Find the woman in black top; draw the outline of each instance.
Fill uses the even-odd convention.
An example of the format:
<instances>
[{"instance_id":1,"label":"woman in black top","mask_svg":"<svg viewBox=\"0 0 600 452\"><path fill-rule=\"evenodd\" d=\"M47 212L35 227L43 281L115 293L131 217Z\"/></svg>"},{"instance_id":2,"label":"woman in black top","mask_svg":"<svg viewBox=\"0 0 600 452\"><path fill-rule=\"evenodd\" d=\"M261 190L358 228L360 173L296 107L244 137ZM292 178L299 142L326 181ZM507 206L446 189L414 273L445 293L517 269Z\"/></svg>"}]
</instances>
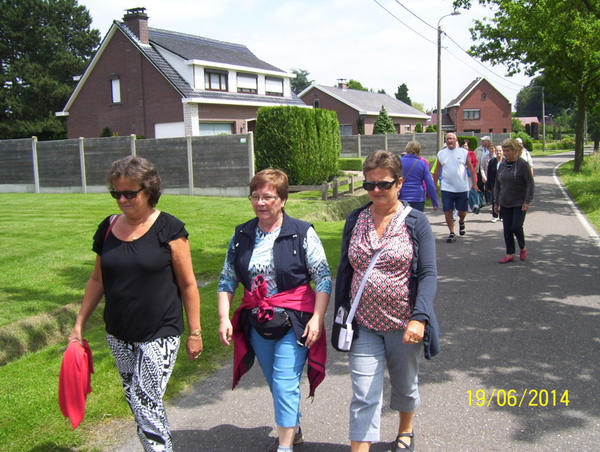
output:
<instances>
[{"instance_id":1,"label":"woman in black top","mask_svg":"<svg viewBox=\"0 0 600 452\"><path fill-rule=\"evenodd\" d=\"M145 158L131 156L114 162L107 178L107 185L123 214L109 216L99 226L94 238L93 249L97 254L94 270L87 284L82 304L73 330L68 340L83 343L83 331L85 324L103 297L105 301L104 319L106 324L107 339L120 374L126 397L137 423L138 435L145 451L172 451L171 435L162 399L177 356L181 335L184 331L182 300L186 311L190 334L186 344L188 360L196 359L202 351L200 316L200 299L192 264L188 235L183 223L173 216L155 209L161 194L161 182L155 167Z\"/></svg>"},{"instance_id":2,"label":"woman in black top","mask_svg":"<svg viewBox=\"0 0 600 452\"><path fill-rule=\"evenodd\" d=\"M514 261L515 247L515 236L520 248L520 260L525 260L527 256L523 225L528 210L534 194L534 181L529 164L517 154L519 147L517 140L508 138L502 142L502 147L504 159L498 167L494 193L494 211L502 216L504 236L506 247L506 255L498 262L502 264Z\"/></svg>"}]
</instances>

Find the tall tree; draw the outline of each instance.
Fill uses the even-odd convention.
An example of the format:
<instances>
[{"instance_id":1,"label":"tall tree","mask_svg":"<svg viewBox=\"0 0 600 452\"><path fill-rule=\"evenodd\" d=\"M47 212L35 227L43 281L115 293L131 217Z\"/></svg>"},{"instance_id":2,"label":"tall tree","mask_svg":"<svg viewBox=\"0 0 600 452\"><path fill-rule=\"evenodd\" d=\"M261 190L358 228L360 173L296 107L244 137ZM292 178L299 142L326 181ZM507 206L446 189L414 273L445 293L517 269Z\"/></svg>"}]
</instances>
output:
<instances>
[{"instance_id":1,"label":"tall tree","mask_svg":"<svg viewBox=\"0 0 600 452\"><path fill-rule=\"evenodd\" d=\"M348 89L352 89L364 91L369 91L369 89L365 87L359 82L355 80L351 79L350 79L347 84Z\"/></svg>"},{"instance_id":2,"label":"tall tree","mask_svg":"<svg viewBox=\"0 0 600 452\"><path fill-rule=\"evenodd\" d=\"M470 52L484 61L489 61L493 64L506 64L510 75L522 71L531 76L544 74L546 86L556 94L560 93L563 99L576 98L577 117L574 171L580 173L583 160L584 130L586 101L590 90L594 89L600 82L600 9L598 0L575 0L567 2L563 0L539 0L535 1L519 0L477 0L479 4L492 6L494 11L493 18L475 22L475 26L471 31L473 40L480 43L471 47ZM455 7L471 7L472 0L454 0Z\"/></svg>"},{"instance_id":3,"label":"tall tree","mask_svg":"<svg viewBox=\"0 0 600 452\"><path fill-rule=\"evenodd\" d=\"M299 69L300 70L292 69L291 70L297 77L291 80L291 88L294 93L298 94L311 85L315 80L308 80L309 73L307 70Z\"/></svg>"},{"instance_id":4,"label":"tall tree","mask_svg":"<svg viewBox=\"0 0 600 452\"><path fill-rule=\"evenodd\" d=\"M19 138L37 136L40 140L66 138L66 124L64 120L55 116L54 112L62 110L74 87L73 77L82 73L101 40L98 30L90 28L92 20L85 6L78 6L77 0L1 0L0 5L0 139Z\"/></svg>"},{"instance_id":5,"label":"tall tree","mask_svg":"<svg viewBox=\"0 0 600 452\"><path fill-rule=\"evenodd\" d=\"M412 101L408 95L408 87L403 83L402 85L398 86L398 90L396 94L395 95L396 99L400 100L408 105L412 105Z\"/></svg>"},{"instance_id":6,"label":"tall tree","mask_svg":"<svg viewBox=\"0 0 600 452\"><path fill-rule=\"evenodd\" d=\"M379 115L374 124L373 134L395 134L396 130L394 125L385 107L382 105Z\"/></svg>"}]
</instances>

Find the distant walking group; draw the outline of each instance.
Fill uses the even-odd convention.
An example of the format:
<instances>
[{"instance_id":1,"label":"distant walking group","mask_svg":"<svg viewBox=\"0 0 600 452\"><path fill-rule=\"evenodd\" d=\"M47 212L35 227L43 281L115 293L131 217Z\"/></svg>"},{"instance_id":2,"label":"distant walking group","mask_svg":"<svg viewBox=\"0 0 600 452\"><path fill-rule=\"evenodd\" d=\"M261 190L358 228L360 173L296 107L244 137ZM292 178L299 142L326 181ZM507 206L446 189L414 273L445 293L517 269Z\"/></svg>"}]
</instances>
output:
<instances>
[{"instance_id":1,"label":"distant walking group","mask_svg":"<svg viewBox=\"0 0 600 452\"><path fill-rule=\"evenodd\" d=\"M334 307L356 312L352 320L352 342L348 352L352 396L349 416L351 451L369 451L372 442L379 441L385 369L389 370L391 389L391 409L399 412L399 422L393 445L393 451L415 451L413 414L421 401L418 389L419 363L423 356L428 360L439 352L439 329L433 308L437 277L435 244L430 223L422 212L425 200L422 190L427 190L436 209L437 197L428 166L418 157L420 146L414 142L404 164L409 167L405 175L401 158L383 149L368 156L363 164L364 184L371 201L350 213L343 232ZM171 432L162 399L174 365L184 327L184 308L189 332L186 342L188 360L197 359L203 350L199 295L193 270L187 231L182 221L155 208L163 189L155 167L145 158L133 156L114 162L106 183L122 214L109 216L101 222L94 237L95 265L73 330L68 339L70 347L88 347L83 338L84 326L104 295L106 302L104 313L106 336L121 379L126 398L136 421L138 437L145 451L173 451ZM269 168L256 173L248 185L254 218L234 228L218 285L219 340L226 346L234 345L233 387L257 359L272 395L278 437L266 450L273 452L288 452L305 440L300 425L300 379L306 363L311 397L324 378L327 358L324 318L332 290L331 274L323 246L312 224L291 217L285 212L289 187L287 175L282 170ZM416 182L405 187L416 208L398 199L405 179ZM239 306L230 318L236 287L241 284L244 292Z\"/></svg>"},{"instance_id":2,"label":"distant walking group","mask_svg":"<svg viewBox=\"0 0 600 452\"><path fill-rule=\"evenodd\" d=\"M454 211L458 211L459 235L466 235L465 219L469 209L469 192L482 193L483 204L491 204L492 222L497 222L500 217L503 223L503 231L507 254L498 262L502 264L514 261L515 247L515 237L520 248L520 259L524 260L528 257L524 234L524 220L534 194L533 162L530 153L524 147L521 138L504 140L500 146L496 146L487 135L482 138L481 145L473 151L468 150L468 140L460 148L455 133L448 133L446 137L446 147L438 152L433 178L434 186L440 181L442 204L449 235L446 241L450 244L456 240Z\"/></svg>"}]
</instances>

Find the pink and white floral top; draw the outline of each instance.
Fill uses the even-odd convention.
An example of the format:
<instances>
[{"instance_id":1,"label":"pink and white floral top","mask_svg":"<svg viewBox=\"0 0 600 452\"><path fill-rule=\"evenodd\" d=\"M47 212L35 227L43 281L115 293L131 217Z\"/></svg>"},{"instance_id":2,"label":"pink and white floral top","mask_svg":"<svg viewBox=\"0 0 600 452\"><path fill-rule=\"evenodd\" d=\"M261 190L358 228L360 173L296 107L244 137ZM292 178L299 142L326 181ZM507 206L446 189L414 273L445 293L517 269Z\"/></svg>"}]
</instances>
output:
<instances>
[{"instance_id":1,"label":"pink and white floral top","mask_svg":"<svg viewBox=\"0 0 600 452\"><path fill-rule=\"evenodd\" d=\"M401 206L383 232L382 236L378 239L373 218L369 208L363 210L359 216L351 237L349 249L349 261L354 270L351 288L351 300L355 297L367 269L376 250L382 248L380 256L367 280L355 315L358 325L377 331L387 331L406 328L411 317L410 301L408 284L411 273L413 253L412 239L406 227L405 222L398 224L404 206Z\"/></svg>"}]
</instances>

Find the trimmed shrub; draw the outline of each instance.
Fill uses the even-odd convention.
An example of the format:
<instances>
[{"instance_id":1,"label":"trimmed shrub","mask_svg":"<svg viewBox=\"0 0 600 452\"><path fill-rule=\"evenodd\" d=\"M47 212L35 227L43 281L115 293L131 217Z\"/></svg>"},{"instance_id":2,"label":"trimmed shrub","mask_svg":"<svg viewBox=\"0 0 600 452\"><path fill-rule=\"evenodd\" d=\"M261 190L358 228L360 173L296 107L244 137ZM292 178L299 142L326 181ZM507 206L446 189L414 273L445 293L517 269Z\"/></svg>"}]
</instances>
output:
<instances>
[{"instance_id":1,"label":"trimmed shrub","mask_svg":"<svg viewBox=\"0 0 600 452\"><path fill-rule=\"evenodd\" d=\"M416 123L415 128L415 133L422 133L423 131L423 127L421 123Z\"/></svg>"},{"instance_id":2,"label":"trimmed shrub","mask_svg":"<svg viewBox=\"0 0 600 452\"><path fill-rule=\"evenodd\" d=\"M532 151L533 149L533 142L531 138L527 133L523 132L518 132L520 133L512 133L511 136L513 138L521 138L523 141L523 145L527 150Z\"/></svg>"},{"instance_id":3,"label":"trimmed shrub","mask_svg":"<svg viewBox=\"0 0 600 452\"><path fill-rule=\"evenodd\" d=\"M257 172L268 167L282 169L288 176L290 185L315 185L332 180L338 173L338 160L341 150L341 142L336 112L322 109L313 109L290 106L284 107L261 107L258 111L255 132L256 136L255 145L255 163Z\"/></svg>"},{"instance_id":4,"label":"trimmed shrub","mask_svg":"<svg viewBox=\"0 0 600 452\"><path fill-rule=\"evenodd\" d=\"M339 158L339 169L346 171L362 171L362 166L364 159L362 158Z\"/></svg>"}]
</instances>

